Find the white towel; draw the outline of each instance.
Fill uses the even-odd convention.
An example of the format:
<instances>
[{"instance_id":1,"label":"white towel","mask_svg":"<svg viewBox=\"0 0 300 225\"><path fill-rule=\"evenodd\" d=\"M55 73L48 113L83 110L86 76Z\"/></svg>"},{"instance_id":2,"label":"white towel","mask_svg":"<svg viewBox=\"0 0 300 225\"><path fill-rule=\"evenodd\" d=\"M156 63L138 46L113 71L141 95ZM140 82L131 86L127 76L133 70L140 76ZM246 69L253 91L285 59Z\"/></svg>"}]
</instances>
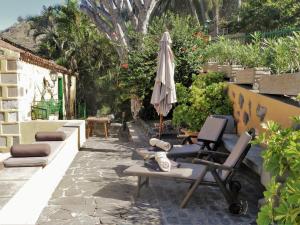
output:
<instances>
[{"instance_id":1,"label":"white towel","mask_svg":"<svg viewBox=\"0 0 300 225\"><path fill-rule=\"evenodd\" d=\"M170 151L172 147L172 145L170 143L160 140L156 138L151 138L149 141L150 145L154 147L158 147L165 151Z\"/></svg>"},{"instance_id":2,"label":"white towel","mask_svg":"<svg viewBox=\"0 0 300 225\"><path fill-rule=\"evenodd\" d=\"M165 152L157 152L155 155L155 159L157 162L161 170L165 172L170 172L171 168L171 162L167 157Z\"/></svg>"}]
</instances>

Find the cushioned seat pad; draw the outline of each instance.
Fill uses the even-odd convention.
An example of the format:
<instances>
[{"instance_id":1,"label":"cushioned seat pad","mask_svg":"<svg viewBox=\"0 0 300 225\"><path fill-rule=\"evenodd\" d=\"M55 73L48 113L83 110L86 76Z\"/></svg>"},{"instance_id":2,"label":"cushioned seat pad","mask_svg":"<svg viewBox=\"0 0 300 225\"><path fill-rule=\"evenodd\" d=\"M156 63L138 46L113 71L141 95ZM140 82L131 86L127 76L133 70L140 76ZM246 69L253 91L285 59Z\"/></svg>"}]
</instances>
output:
<instances>
[{"instance_id":1,"label":"cushioned seat pad","mask_svg":"<svg viewBox=\"0 0 300 225\"><path fill-rule=\"evenodd\" d=\"M195 144L188 144L184 145L174 145L170 152L167 153L167 156L172 158L173 157L179 156L182 157L188 156L192 157L197 155L199 152L201 148L201 145Z\"/></svg>"},{"instance_id":2,"label":"cushioned seat pad","mask_svg":"<svg viewBox=\"0 0 300 225\"><path fill-rule=\"evenodd\" d=\"M51 149L49 144L45 143L41 143L43 144L25 144L13 145L10 150L13 157L42 157L47 156L51 153Z\"/></svg>"},{"instance_id":3,"label":"cushioned seat pad","mask_svg":"<svg viewBox=\"0 0 300 225\"><path fill-rule=\"evenodd\" d=\"M50 147L51 151L50 155L42 157L11 157L5 160L3 163L5 167L17 167L36 166L44 166L50 163L55 157L58 153L60 149L64 146L65 142L59 141L52 141L48 143ZM45 144L42 142L36 142L32 144Z\"/></svg>"},{"instance_id":4,"label":"cushioned seat pad","mask_svg":"<svg viewBox=\"0 0 300 225\"><path fill-rule=\"evenodd\" d=\"M66 134L64 132L60 131L57 131L53 132L37 132L35 136L35 140L38 141L64 141L66 138Z\"/></svg>"},{"instance_id":5,"label":"cushioned seat pad","mask_svg":"<svg viewBox=\"0 0 300 225\"><path fill-rule=\"evenodd\" d=\"M143 176L150 177L165 178L163 177L182 179L192 180L196 180L205 170L205 166L201 165L194 164L188 163L180 163L180 167L178 168L172 168L170 172L155 171L155 170L146 167L142 165L135 165L130 167L125 170L124 169L124 174L134 176ZM208 171L205 176L203 180L203 181L207 181L211 182L215 180L214 179L209 171Z\"/></svg>"},{"instance_id":6,"label":"cushioned seat pad","mask_svg":"<svg viewBox=\"0 0 300 225\"><path fill-rule=\"evenodd\" d=\"M46 166L48 163L48 157L14 157L10 157L3 162L5 167L27 167L42 166Z\"/></svg>"}]
</instances>

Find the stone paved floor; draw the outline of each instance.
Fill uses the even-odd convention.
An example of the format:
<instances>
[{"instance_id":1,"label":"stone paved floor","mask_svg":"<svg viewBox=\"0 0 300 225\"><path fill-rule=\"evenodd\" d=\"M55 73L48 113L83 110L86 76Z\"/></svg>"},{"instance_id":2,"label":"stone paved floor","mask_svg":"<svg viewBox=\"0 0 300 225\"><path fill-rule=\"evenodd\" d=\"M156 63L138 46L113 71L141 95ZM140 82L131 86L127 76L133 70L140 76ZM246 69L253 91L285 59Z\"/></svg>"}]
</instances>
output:
<instances>
[{"instance_id":1,"label":"stone paved floor","mask_svg":"<svg viewBox=\"0 0 300 225\"><path fill-rule=\"evenodd\" d=\"M134 148L138 146L143 146L147 140L142 134L138 127L133 126L136 134L140 134L138 138L134 138L134 142L128 143L120 143L117 138L110 138L106 140L98 137L93 137L88 140L85 147L78 154L54 193L46 208L43 211L38 221L39 225L54 225L71 224L78 225L82 224L86 225L107 224L135 224L139 225L146 224L165 224L174 225L178 224L187 225L200 225L255 224L255 220L257 213L257 200L262 196L258 178L246 169L243 169L244 176L238 175L242 182L243 187L240 196L241 199L248 201L249 207L247 215L237 216L232 215L228 212L226 203L218 188L204 186L200 186L185 209L181 209L179 205L188 187L187 183L179 183L175 181L154 179L150 181L150 187L143 189L139 198L134 197L136 189L136 178L123 176L122 171L130 165L136 163L136 156L133 152Z\"/></svg>"}]
</instances>

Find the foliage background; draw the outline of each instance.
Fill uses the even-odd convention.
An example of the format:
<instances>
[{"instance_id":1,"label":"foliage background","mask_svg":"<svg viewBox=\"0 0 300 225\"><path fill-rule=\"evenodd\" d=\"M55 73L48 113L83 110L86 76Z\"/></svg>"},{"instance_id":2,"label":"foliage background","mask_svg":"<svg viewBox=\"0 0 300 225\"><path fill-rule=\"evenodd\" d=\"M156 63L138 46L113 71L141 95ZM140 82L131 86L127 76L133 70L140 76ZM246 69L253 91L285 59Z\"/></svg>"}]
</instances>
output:
<instances>
[{"instance_id":1,"label":"foliage background","mask_svg":"<svg viewBox=\"0 0 300 225\"><path fill-rule=\"evenodd\" d=\"M247 0L242 2L242 6L234 16L229 24L229 29L230 33L244 32L249 33L257 31L267 31L276 29L289 28L296 27L300 25L300 2L297 0Z\"/></svg>"},{"instance_id":2,"label":"foliage background","mask_svg":"<svg viewBox=\"0 0 300 225\"><path fill-rule=\"evenodd\" d=\"M206 42L200 32L200 28L195 25L195 21L191 16L183 17L169 13L168 13L160 17L154 17L148 29L148 33L144 36L131 32L131 40L133 48L129 51L128 64L128 70L123 68L121 75L120 82L120 86L124 92L122 93L123 99L127 99L134 95L138 96L143 102L144 108L141 110L140 115L143 119L152 119L157 118L156 112L150 102L154 80L156 75L157 59L159 48L159 43L164 31L168 30L170 33L172 41L172 49L175 56L175 81L181 83L185 86L191 85L192 81L192 75L200 72L203 61L203 50L206 45Z\"/></svg>"},{"instance_id":3,"label":"foliage background","mask_svg":"<svg viewBox=\"0 0 300 225\"><path fill-rule=\"evenodd\" d=\"M75 73L79 73L77 84L77 104L86 103L88 115L95 115L97 110L102 107L108 107L113 111L118 111L120 103L118 100L118 56L109 40L100 33L96 27L85 14L80 11L76 0L70 0L64 5L60 5L44 8L41 16L30 18L34 32L35 38L42 38L42 43L39 47L39 54L43 56L54 60L59 64L69 69Z\"/></svg>"},{"instance_id":4,"label":"foliage background","mask_svg":"<svg viewBox=\"0 0 300 225\"><path fill-rule=\"evenodd\" d=\"M177 83L176 86L178 98L178 106L174 109L173 116L173 123L177 126L188 128L190 130L195 131L199 131L208 116L213 114L224 115L228 115L232 113L232 105L227 94L227 84L223 82L224 80L224 75L221 73L211 73L205 74L195 75L193 79L194 81L190 87L184 87L181 83Z\"/></svg>"},{"instance_id":5,"label":"foliage background","mask_svg":"<svg viewBox=\"0 0 300 225\"><path fill-rule=\"evenodd\" d=\"M267 147L263 153L264 165L267 171L271 173L272 179L264 194L265 196L266 203L260 210L257 221L259 225L280 224L289 224L293 225L300 224L300 181L299 177L300 171L300 130L295 130L291 128L283 129L276 123L271 121L264 125L266 132L262 134L256 142L257 143L266 145ZM299 118L295 118L295 122L299 124Z\"/></svg>"},{"instance_id":6,"label":"foliage background","mask_svg":"<svg viewBox=\"0 0 300 225\"><path fill-rule=\"evenodd\" d=\"M300 71L300 59L299 55L300 47L300 32L294 32L291 36L275 38L262 38L262 33L256 32L251 35L251 42L245 43L239 40L229 39L221 36L217 41L213 42L206 47L204 55L205 61L214 61L223 64L231 64L242 65L249 68L260 67L267 67L275 74L287 73Z\"/></svg>"}]
</instances>

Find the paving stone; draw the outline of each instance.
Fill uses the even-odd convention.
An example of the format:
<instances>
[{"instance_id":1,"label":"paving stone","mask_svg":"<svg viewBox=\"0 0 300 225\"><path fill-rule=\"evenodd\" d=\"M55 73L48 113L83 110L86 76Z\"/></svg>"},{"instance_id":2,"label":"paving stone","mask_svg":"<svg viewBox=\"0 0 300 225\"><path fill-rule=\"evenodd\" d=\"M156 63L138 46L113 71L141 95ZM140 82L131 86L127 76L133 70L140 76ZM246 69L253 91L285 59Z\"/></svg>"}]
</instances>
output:
<instances>
[{"instance_id":1,"label":"paving stone","mask_svg":"<svg viewBox=\"0 0 300 225\"><path fill-rule=\"evenodd\" d=\"M151 179L149 187L144 187L139 198L135 197L137 177L127 177L121 172L128 167L136 163L138 158L133 152L136 147L142 147L148 144L148 140L138 126L134 126L135 136L139 137L140 142L123 143L114 138L107 139L96 137L89 138L72 163L53 195L47 206L40 216L38 223L42 225L63 224L72 224L76 225L85 224L97 225L103 224L124 225L135 224L142 225L146 224L187 225L202 225L235 224L248 225L255 221L257 214L257 201L262 194L257 188L260 180L246 171L235 178L241 181L243 187L240 194L240 198L249 202L249 209L246 216L233 216L228 211L228 206L223 196L218 188L203 186L199 186L186 208L181 209L179 205L190 184L169 180Z\"/></svg>"}]
</instances>

